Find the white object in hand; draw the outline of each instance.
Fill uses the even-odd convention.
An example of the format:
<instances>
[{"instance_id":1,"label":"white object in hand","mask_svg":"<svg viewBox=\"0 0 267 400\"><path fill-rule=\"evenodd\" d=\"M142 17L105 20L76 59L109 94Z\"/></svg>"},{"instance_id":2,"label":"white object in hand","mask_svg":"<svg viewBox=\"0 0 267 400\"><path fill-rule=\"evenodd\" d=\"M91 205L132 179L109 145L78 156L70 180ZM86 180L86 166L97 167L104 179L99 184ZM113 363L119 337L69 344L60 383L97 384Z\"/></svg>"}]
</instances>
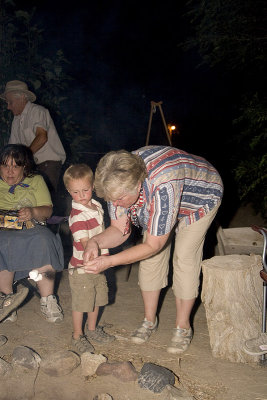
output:
<instances>
[{"instance_id":1,"label":"white object in hand","mask_svg":"<svg viewBox=\"0 0 267 400\"><path fill-rule=\"evenodd\" d=\"M32 270L31 272L30 270L29 277L29 278L37 282L38 281L42 280L42 274L39 273L38 270Z\"/></svg>"}]
</instances>

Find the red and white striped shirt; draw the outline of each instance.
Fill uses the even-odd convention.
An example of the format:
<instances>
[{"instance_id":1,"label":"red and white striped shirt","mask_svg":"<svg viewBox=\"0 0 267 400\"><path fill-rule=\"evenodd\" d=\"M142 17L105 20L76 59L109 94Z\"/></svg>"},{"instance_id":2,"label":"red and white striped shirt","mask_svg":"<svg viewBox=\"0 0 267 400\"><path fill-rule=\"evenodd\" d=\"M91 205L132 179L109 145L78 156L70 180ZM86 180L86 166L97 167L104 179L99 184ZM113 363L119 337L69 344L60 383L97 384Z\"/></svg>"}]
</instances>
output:
<instances>
[{"instance_id":1,"label":"red and white striped shirt","mask_svg":"<svg viewBox=\"0 0 267 400\"><path fill-rule=\"evenodd\" d=\"M79 265L83 264L83 258L84 248L81 242L81 239L90 238L104 231L104 221L103 217L104 213L103 209L100 203L92 198L92 202L97 208L97 210L92 209L85 207L85 206L74 201L72 201L72 208L69 219L69 226L72 233L73 239L73 254L70 260L69 268L77 267ZM108 249L101 249L101 255L108 255L109 253ZM78 273L85 273L83 269L78 269Z\"/></svg>"}]
</instances>

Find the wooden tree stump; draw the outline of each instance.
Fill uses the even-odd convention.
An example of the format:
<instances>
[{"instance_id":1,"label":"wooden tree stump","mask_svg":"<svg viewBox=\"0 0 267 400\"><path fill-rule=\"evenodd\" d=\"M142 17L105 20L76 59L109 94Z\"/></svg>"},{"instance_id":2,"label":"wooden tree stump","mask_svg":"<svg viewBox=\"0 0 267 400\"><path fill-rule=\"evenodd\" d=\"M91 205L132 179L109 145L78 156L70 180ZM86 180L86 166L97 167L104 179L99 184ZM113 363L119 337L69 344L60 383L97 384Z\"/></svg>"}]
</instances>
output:
<instances>
[{"instance_id":1,"label":"wooden tree stump","mask_svg":"<svg viewBox=\"0 0 267 400\"><path fill-rule=\"evenodd\" d=\"M251 338L257 337L261 332L262 328L262 310L263 288L260 272L262 268L262 258L257 255L227 255L223 256L216 256L202 262L203 282L201 297L205 307L211 347L213 356L217 358L227 359L233 362L257 362L260 358L248 355L242 350L245 341Z\"/></svg>"}]
</instances>

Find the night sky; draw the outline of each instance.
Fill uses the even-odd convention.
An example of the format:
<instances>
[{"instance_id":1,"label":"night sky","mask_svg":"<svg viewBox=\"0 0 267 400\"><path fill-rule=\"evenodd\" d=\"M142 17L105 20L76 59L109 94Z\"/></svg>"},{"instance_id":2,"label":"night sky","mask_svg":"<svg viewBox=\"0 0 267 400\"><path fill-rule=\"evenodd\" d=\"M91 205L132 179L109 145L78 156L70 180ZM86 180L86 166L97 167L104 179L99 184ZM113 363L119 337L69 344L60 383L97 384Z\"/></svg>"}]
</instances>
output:
<instances>
[{"instance_id":1,"label":"night sky","mask_svg":"<svg viewBox=\"0 0 267 400\"><path fill-rule=\"evenodd\" d=\"M68 73L75 79L66 95L70 98L64 105L82 127L82 132L91 136L91 147L88 151L102 152L122 148L132 150L144 145L147 133L151 101L164 101L162 106L166 122L179 125L180 134L174 137L173 144L177 147L206 157L215 164L218 157L214 155L214 139L220 135L220 131L227 131L227 109L228 85L206 67L196 68L201 60L196 52L185 53L178 45L182 43L190 32L190 26L183 16L185 12L185 1L136 1L87 2L79 0L67 5L57 2L38 0L35 18L39 25L44 28L45 50L52 55L57 49L63 49L65 56L70 62ZM166 138L159 110L153 116L150 144L167 144ZM35 1L27 1L27 7L34 5Z\"/></svg>"},{"instance_id":2,"label":"night sky","mask_svg":"<svg viewBox=\"0 0 267 400\"><path fill-rule=\"evenodd\" d=\"M73 79L68 90L61 94L69 98L62 105L66 114L72 114L73 119L82 127L79 132L90 137L89 145L84 146L83 151L75 152L76 158L75 162L87 162L94 170L99 159L108 151L122 149L130 151L145 145L151 106L151 101L163 102L162 107L167 124L172 123L179 127L179 134L173 136L173 146L206 158L219 170L225 185L224 203L219 212L229 221L239 203L236 184L229 160L234 150L229 145L233 135L233 113L236 112L235 97L239 90L235 81L217 67L213 69L206 65L198 66L202 61L196 49L185 52L181 46L192 32L190 24L185 17L187 0L143 1L120 0L89 2L78 0L68 4L61 1L43 0L23 0L18 6L29 11L32 6L36 6L35 21L39 28L43 28L43 52L48 57L52 57L58 49L62 49L69 62L66 71ZM153 117L149 144L168 144L159 109ZM64 141L64 133L57 124L58 131ZM64 166L73 161L69 155Z\"/></svg>"}]
</instances>

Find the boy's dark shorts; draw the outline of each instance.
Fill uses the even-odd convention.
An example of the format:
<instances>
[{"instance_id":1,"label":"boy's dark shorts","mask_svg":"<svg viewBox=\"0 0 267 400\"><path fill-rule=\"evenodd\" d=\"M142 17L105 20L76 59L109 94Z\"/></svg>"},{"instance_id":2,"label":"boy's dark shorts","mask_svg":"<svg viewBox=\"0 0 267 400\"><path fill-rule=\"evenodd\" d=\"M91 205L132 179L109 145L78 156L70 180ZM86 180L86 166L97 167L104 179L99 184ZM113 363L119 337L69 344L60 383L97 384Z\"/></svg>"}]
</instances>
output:
<instances>
[{"instance_id":1,"label":"boy's dark shorts","mask_svg":"<svg viewBox=\"0 0 267 400\"><path fill-rule=\"evenodd\" d=\"M80 274L74 270L73 274L69 274L69 281L71 290L72 300L72 310L80 312L92 312L96 306L103 306L108 304L108 290L106 278L104 274L98 274L96 275L88 273Z\"/></svg>"}]
</instances>

